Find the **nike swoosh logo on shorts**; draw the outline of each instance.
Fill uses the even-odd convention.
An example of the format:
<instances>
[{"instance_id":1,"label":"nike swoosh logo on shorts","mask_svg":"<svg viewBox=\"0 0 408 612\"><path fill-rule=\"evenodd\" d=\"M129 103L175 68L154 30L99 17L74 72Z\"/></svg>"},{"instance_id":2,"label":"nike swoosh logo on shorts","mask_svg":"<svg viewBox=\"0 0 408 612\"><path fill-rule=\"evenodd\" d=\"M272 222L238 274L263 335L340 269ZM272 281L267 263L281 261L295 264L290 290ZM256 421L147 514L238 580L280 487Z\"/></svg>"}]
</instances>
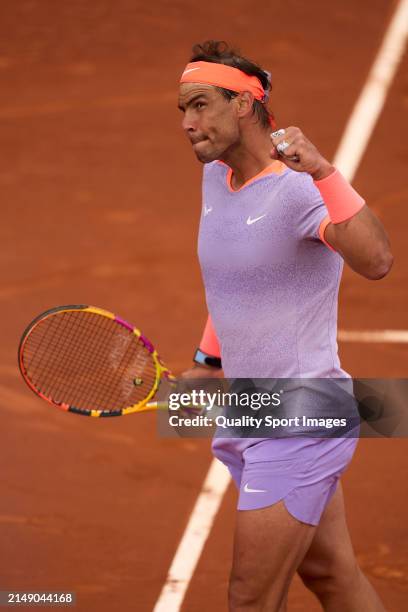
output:
<instances>
[{"instance_id":1,"label":"nike swoosh logo on shorts","mask_svg":"<svg viewBox=\"0 0 408 612\"><path fill-rule=\"evenodd\" d=\"M213 210L212 207L208 207L208 209L205 205L204 210L204 216L206 216Z\"/></svg>"},{"instance_id":2,"label":"nike swoosh logo on shorts","mask_svg":"<svg viewBox=\"0 0 408 612\"><path fill-rule=\"evenodd\" d=\"M195 68L194 68L186 70L183 72L183 76L188 73L192 71L198 70L201 68L199 67Z\"/></svg>"},{"instance_id":3,"label":"nike swoosh logo on shorts","mask_svg":"<svg viewBox=\"0 0 408 612\"><path fill-rule=\"evenodd\" d=\"M255 489L249 487L249 483L246 483L244 487L244 492L249 493L260 493L267 492L267 490Z\"/></svg>"},{"instance_id":4,"label":"nike swoosh logo on shorts","mask_svg":"<svg viewBox=\"0 0 408 612\"><path fill-rule=\"evenodd\" d=\"M246 222L248 226L258 221L267 215L265 214L262 215L253 219L249 216Z\"/></svg>"}]
</instances>

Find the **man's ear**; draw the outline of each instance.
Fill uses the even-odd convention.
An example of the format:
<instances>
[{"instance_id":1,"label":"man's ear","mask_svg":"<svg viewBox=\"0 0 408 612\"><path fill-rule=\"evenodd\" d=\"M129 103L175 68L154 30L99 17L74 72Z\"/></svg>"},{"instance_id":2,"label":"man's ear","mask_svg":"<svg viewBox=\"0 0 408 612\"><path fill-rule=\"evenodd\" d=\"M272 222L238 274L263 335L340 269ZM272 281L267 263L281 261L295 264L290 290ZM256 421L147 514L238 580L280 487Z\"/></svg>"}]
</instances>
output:
<instances>
[{"instance_id":1,"label":"man's ear","mask_svg":"<svg viewBox=\"0 0 408 612\"><path fill-rule=\"evenodd\" d=\"M240 92L236 99L237 103L238 117L244 117L249 114L252 110L254 98L253 94L249 92L245 91L244 92Z\"/></svg>"}]
</instances>

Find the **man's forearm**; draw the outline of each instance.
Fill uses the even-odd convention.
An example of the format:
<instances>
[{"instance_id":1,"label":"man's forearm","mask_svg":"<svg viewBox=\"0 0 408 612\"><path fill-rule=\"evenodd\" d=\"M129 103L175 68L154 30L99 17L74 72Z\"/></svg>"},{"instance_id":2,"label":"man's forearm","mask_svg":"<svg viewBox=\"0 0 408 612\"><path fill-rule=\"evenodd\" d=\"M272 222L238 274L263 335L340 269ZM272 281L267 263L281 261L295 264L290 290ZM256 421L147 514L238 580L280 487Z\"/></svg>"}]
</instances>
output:
<instances>
[{"instance_id":1,"label":"man's forearm","mask_svg":"<svg viewBox=\"0 0 408 612\"><path fill-rule=\"evenodd\" d=\"M313 175L316 186L319 190L328 209L329 215L332 222L326 227L324 238L344 259L353 270L367 278L374 280L382 278L389 272L393 261L389 241L383 226L379 220L365 204L364 200L334 167L325 160L320 163L321 175Z\"/></svg>"},{"instance_id":2,"label":"man's forearm","mask_svg":"<svg viewBox=\"0 0 408 612\"><path fill-rule=\"evenodd\" d=\"M369 279L376 280L384 277L392 267L393 259L388 238L382 224L367 206L364 206L358 214L342 223L328 225L325 231L325 239L335 250L339 252L350 267L356 272Z\"/></svg>"}]
</instances>

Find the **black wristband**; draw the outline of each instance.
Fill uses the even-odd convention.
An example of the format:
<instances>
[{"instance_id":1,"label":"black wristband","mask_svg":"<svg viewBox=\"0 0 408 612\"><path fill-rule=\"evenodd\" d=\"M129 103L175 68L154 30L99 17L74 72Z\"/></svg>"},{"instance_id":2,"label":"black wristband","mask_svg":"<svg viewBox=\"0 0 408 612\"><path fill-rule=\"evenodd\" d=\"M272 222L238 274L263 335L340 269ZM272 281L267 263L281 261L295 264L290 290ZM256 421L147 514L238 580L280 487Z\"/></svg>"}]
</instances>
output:
<instances>
[{"instance_id":1,"label":"black wristband","mask_svg":"<svg viewBox=\"0 0 408 612\"><path fill-rule=\"evenodd\" d=\"M197 349L193 359L194 362L205 367L212 368L221 369L222 365L221 358L209 355L199 349Z\"/></svg>"}]
</instances>

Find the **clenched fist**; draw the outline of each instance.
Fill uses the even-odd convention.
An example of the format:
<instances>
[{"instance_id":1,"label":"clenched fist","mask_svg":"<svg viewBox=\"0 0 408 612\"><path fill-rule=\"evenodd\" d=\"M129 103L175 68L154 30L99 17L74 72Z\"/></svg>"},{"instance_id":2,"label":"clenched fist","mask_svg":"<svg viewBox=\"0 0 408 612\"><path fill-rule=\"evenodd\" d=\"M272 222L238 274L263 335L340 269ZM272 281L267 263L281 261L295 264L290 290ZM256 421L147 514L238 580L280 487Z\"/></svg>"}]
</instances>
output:
<instances>
[{"instance_id":1,"label":"clenched fist","mask_svg":"<svg viewBox=\"0 0 408 612\"><path fill-rule=\"evenodd\" d=\"M335 169L319 152L315 146L307 139L298 127L291 126L284 129L280 129L271 133L271 139L273 147L270 154L273 159L279 159L285 163L290 169L300 172L305 172L311 175L314 180L320 180L331 174Z\"/></svg>"}]
</instances>

